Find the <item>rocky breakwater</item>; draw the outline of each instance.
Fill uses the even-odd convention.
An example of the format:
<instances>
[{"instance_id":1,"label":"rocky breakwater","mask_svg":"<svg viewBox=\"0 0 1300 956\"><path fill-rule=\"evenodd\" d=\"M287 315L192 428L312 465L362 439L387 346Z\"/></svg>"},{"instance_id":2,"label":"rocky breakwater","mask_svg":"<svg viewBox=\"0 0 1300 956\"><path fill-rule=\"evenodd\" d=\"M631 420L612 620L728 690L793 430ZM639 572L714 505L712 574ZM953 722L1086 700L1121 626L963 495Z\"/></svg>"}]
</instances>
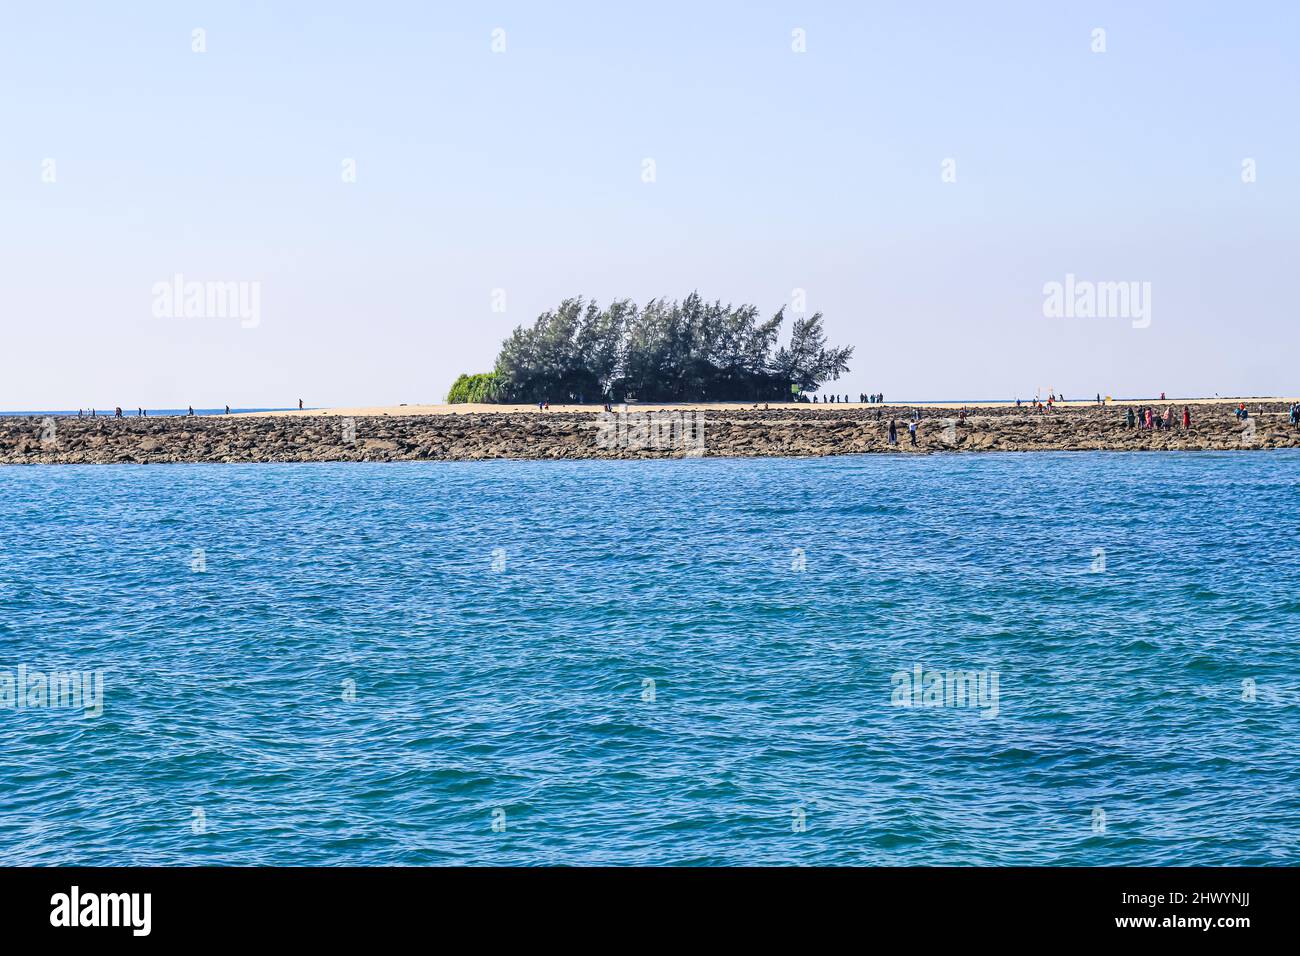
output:
<instances>
[{"instance_id":1,"label":"rocky breakwater","mask_svg":"<svg viewBox=\"0 0 1300 956\"><path fill-rule=\"evenodd\" d=\"M1300 427L1288 424L1286 403L1251 403L1249 420L1236 419L1229 404L1194 406L1192 427L1162 430L1127 427L1125 407L1078 407L1039 414L1028 407L973 409L963 418L953 409L922 407L916 447L911 446L907 426L914 408L906 406L775 406L768 409L730 406L693 411L634 412L624 419L595 412L526 412L344 418L325 416L243 416L130 418L0 417L0 464L49 464L549 459L806 456L890 452L921 454L944 451L1243 450L1300 447ZM896 422L898 445L887 443L890 418ZM674 415L689 422L684 432Z\"/></svg>"}]
</instances>

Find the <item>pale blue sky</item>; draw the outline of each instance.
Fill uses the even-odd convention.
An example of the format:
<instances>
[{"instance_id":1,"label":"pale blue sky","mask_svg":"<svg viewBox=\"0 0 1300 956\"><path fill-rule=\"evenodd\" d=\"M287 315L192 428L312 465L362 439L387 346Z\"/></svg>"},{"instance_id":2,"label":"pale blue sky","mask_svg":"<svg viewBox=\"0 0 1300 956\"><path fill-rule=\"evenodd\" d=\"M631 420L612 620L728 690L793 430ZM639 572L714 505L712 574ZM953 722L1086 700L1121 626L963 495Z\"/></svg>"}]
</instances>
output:
<instances>
[{"instance_id":1,"label":"pale blue sky","mask_svg":"<svg viewBox=\"0 0 1300 956\"><path fill-rule=\"evenodd\" d=\"M440 400L457 372L488 370L507 332L568 295L646 299L692 291L773 311L802 287L810 310L823 310L832 341L857 346L853 372L830 390L900 398L1002 398L1050 386L1071 395L1296 393L1300 341L1292 280L1300 257L1300 5L1205 3L475 3L49 3L8 3L0 17L0 262L5 350L0 408L218 406L381 404ZM1151 327L1135 330L1127 319L1046 319L1041 287L1068 274L1096 281L1150 281ZM188 279L261 282L261 325L247 330L235 319L154 317L151 287L179 272ZM207 53L191 52L192 29L206 29ZM1242 159L1256 160L1258 181L1242 183ZM356 158L357 182L342 182L343 159ZM791 51L793 29L806 30L807 53ZM943 159L956 160L957 182L941 182ZM1091 52L1095 27L1106 29L1106 53ZM491 311L494 288L506 290L506 313ZM642 182L644 158L656 160L657 182ZM506 52L491 52L493 29L505 30ZM42 182L43 160L54 159L55 183Z\"/></svg>"}]
</instances>

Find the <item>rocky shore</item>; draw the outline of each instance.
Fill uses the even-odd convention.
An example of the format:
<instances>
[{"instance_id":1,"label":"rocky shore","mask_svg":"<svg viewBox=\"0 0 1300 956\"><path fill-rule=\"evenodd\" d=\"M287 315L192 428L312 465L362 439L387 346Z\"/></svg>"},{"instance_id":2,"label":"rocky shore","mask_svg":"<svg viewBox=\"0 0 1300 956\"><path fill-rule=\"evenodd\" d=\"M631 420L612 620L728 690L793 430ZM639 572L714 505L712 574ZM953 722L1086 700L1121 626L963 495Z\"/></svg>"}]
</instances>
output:
<instances>
[{"instance_id":1,"label":"rocky shore","mask_svg":"<svg viewBox=\"0 0 1300 956\"><path fill-rule=\"evenodd\" d=\"M1240 450L1300 447L1300 427L1289 425L1285 402L1252 402L1248 421L1237 420L1230 404L1194 405L1191 431L1181 428L1181 405L1173 403L1179 421L1171 431L1126 427L1124 406L1063 408L1040 414L1028 406L972 409L963 419L955 408L921 408L917 447L911 447L907 429L912 406L774 406L769 409L728 406L701 411L632 412L623 418L598 412L542 411L340 418L321 415L124 418L96 417L0 417L0 464L369 461L520 459L625 459L693 456L722 457L810 456L889 452L920 454L955 451ZM897 422L898 445L887 444L889 419Z\"/></svg>"}]
</instances>

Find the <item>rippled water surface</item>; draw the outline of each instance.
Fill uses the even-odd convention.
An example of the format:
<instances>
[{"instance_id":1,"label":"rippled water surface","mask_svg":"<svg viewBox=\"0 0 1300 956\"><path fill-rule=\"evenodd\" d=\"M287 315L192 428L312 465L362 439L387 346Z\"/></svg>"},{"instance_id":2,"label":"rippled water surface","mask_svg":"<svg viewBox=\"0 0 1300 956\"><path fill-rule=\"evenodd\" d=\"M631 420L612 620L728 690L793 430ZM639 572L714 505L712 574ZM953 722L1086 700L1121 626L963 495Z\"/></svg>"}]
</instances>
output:
<instances>
[{"instance_id":1,"label":"rippled water surface","mask_svg":"<svg viewBox=\"0 0 1300 956\"><path fill-rule=\"evenodd\" d=\"M1295 864L1300 849L1300 455L1281 453L1059 454L646 462L0 467L0 694L6 673L103 669L103 713L9 703L0 710L0 862L116 864L937 864ZM996 715L992 706L895 707L898 671L996 671Z\"/></svg>"}]
</instances>

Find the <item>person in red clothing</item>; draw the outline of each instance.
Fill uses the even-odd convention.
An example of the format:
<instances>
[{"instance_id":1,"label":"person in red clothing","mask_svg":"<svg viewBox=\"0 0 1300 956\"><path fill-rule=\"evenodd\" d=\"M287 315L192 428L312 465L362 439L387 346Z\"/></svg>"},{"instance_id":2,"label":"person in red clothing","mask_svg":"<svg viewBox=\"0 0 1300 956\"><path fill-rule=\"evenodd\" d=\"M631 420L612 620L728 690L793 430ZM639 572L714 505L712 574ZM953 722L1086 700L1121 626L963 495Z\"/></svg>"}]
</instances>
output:
<instances>
[{"instance_id":1,"label":"person in red clothing","mask_svg":"<svg viewBox=\"0 0 1300 956\"><path fill-rule=\"evenodd\" d=\"M1190 414L1189 407L1185 405L1182 414L1182 418L1184 430L1190 430Z\"/></svg>"}]
</instances>

